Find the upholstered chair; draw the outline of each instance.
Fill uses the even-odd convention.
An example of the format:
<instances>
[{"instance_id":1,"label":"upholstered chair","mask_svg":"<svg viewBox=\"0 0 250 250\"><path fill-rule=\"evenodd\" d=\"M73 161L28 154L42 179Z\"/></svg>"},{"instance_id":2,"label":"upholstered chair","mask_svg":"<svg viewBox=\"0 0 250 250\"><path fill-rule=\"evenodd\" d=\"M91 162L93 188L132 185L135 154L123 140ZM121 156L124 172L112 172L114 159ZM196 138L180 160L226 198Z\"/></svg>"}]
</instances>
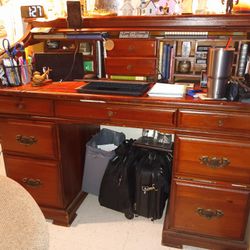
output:
<instances>
[{"instance_id":1,"label":"upholstered chair","mask_svg":"<svg viewBox=\"0 0 250 250\"><path fill-rule=\"evenodd\" d=\"M33 198L20 184L13 180L5 176L0 175L0 249L17 250L47 250L49 247L49 236L48 227L44 216L39 207Z\"/></svg>"}]
</instances>

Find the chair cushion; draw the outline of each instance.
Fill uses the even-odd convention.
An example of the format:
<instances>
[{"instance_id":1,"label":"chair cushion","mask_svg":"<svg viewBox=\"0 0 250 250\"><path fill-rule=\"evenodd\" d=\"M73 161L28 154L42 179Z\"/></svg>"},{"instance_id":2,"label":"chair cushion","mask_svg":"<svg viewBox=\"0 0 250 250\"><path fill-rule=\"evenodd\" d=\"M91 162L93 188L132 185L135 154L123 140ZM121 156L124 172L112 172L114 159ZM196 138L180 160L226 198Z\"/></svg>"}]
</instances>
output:
<instances>
[{"instance_id":1,"label":"chair cushion","mask_svg":"<svg viewBox=\"0 0 250 250\"><path fill-rule=\"evenodd\" d=\"M39 207L31 195L20 184L9 178L5 176L0 176L0 249L17 250L44 250L49 248L49 238L48 227L44 216Z\"/></svg>"}]
</instances>

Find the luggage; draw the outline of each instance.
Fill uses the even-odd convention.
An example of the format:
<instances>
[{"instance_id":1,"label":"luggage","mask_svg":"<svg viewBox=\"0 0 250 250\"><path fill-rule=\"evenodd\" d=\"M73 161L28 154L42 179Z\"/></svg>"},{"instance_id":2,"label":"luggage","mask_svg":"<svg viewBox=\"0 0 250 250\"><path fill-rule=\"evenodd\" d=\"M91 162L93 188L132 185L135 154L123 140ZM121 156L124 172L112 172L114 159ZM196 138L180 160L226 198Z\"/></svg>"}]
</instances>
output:
<instances>
[{"instance_id":1,"label":"luggage","mask_svg":"<svg viewBox=\"0 0 250 250\"><path fill-rule=\"evenodd\" d=\"M163 211L170 191L171 171L172 154L165 152L157 150L147 149L141 159L136 167L136 194L135 201L136 199L135 213L148 218L152 218L152 220L159 219L162 217Z\"/></svg>"},{"instance_id":2,"label":"luggage","mask_svg":"<svg viewBox=\"0 0 250 250\"><path fill-rule=\"evenodd\" d=\"M113 209L117 211L123 212L128 219L132 219L134 216L133 210L135 197L135 189L134 191L135 183L135 176L134 172L135 168L135 164L138 164L136 159L140 159L139 155L141 150L134 150L134 147L132 147L134 140L130 139L121 144L115 151L116 153L115 157L109 161L108 165L105 172L101 183L99 197L99 201L100 205Z\"/></svg>"},{"instance_id":3,"label":"luggage","mask_svg":"<svg viewBox=\"0 0 250 250\"><path fill-rule=\"evenodd\" d=\"M172 153L139 146L133 146L134 140L130 139L121 144L115 151L116 155L109 162L101 183L99 198L100 205L113 209L117 211L123 212L128 219L132 219L134 214L143 216L148 218L152 218L152 220L161 218L170 189L172 155Z\"/></svg>"}]
</instances>

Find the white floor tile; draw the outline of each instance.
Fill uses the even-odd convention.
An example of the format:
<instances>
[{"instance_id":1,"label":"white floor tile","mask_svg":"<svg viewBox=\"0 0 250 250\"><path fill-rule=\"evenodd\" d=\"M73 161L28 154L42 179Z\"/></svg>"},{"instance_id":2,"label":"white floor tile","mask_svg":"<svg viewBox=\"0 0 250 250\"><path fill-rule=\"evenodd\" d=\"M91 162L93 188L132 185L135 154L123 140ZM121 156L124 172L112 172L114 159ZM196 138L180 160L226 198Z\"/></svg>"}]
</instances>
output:
<instances>
[{"instance_id":1,"label":"white floor tile","mask_svg":"<svg viewBox=\"0 0 250 250\"><path fill-rule=\"evenodd\" d=\"M78 215L70 227L66 227L56 226L48 222L50 233L50 250L129 250L174 250L175 248L166 247L161 245L161 236L164 218L152 222L151 220L143 217L136 217L131 220L126 219L122 213L100 206L97 197L93 195L88 195L78 210ZM194 250L195 248L185 247L184 249Z\"/></svg>"}]
</instances>

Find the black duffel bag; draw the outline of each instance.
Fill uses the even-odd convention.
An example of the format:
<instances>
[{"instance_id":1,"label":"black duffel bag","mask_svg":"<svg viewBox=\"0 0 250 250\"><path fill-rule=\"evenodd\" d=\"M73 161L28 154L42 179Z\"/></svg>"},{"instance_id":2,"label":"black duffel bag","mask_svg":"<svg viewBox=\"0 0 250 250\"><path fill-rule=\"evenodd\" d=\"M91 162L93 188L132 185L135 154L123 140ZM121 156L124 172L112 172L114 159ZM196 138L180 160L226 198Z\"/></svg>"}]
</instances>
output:
<instances>
[{"instance_id":1,"label":"black duffel bag","mask_svg":"<svg viewBox=\"0 0 250 250\"><path fill-rule=\"evenodd\" d=\"M135 167L137 162L140 158L141 150L133 146L134 139L126 140L115 150L115 157L109 161L108 165L105 172L101 183L99 197L99 202L102 206L113 209L117 211L123 212L128 219L132 219L134 216L135 190Z\"/></svg>"}]
</instances>

